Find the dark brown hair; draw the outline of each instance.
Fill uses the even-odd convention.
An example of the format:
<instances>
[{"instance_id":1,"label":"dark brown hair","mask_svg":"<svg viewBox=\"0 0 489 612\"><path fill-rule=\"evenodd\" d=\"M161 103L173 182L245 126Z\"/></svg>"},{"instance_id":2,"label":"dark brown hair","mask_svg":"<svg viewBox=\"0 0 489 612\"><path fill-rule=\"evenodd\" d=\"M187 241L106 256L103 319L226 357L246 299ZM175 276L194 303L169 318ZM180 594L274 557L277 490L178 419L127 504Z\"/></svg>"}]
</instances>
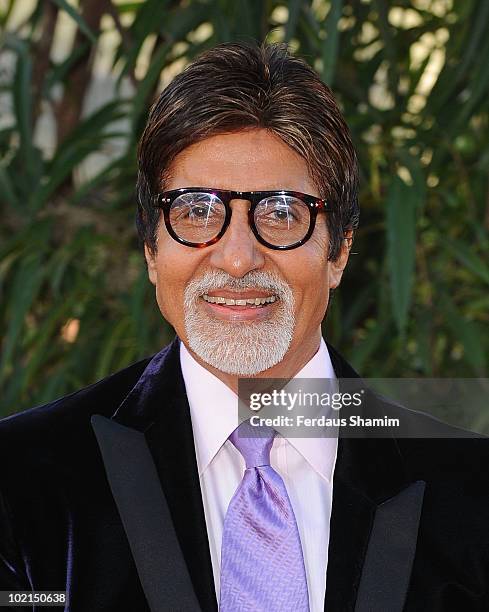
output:
<instances>
[{"instance_id":1,"label":"dark brown hair","mask_svg":"<svg viewBox=\"0 0 489 612\"><path fill-rule=\"evenodd\" d=\"M156 235L161 211L153 206L153 195L165 189L165 175L177 154L192 144L214 135L250 128L265 128L279 137L306 160L311 177L317 185L321 196L329 201L328 224L330 237L329 260L338 257L345 231L356 228L359 220L357 159L348 129L330 89L320 79L314 70L302 60L291 55L285 44L252 44L240 42L220 45L202 54L168 85L152 107L138 149L139 168L137 186L138 208L137 225L140 238L152 252L156 251Z\"/></svg>"}]
</instances>

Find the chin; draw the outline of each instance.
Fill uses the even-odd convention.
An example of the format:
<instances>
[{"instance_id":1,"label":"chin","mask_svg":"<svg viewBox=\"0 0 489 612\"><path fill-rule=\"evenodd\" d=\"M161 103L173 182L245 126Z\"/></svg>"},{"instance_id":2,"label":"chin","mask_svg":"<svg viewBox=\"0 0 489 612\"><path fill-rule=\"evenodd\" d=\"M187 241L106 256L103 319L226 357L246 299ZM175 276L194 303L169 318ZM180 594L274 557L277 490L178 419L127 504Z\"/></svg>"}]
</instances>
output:
<instances>
[{"instance_id":1,"label":"chin","mask_svg":"<svg viewBox=\"0 0 489 612\"><path fill-rule=\"evenodd\" d=\"M291 345L293 333L293 323L285 326L269 321L250 324L246 323L237 323L225 324L211 320L203 321L201 317L193 318L188 315L186 323L186 336L188 340L188 345L200 359L214 368L225 373L237 376L255 376L275 366L283 360Z\"/></svg>"}]
</instances>

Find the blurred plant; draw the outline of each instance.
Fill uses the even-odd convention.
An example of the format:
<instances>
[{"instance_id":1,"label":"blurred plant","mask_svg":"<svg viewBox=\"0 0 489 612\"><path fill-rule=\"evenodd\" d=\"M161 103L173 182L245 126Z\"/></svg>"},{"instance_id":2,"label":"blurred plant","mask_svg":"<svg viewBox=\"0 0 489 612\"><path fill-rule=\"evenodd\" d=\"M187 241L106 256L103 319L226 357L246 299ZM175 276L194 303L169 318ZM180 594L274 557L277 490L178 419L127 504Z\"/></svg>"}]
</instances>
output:
<instances>
[{"instance_id":1,"label":"blurred plant","mask_svg":"<svg viewBox=\"0 0 489 612\"><path fill-rule=\"evenodd\" d=\"M341 289L336 292L324 327L325 335L367 376L487 376L489 283L489 139L488 124L489 70L489 4L483 0L400 0L394 5L386 0L300 0L285 2L273 0L80 0L77 4L63 0L4 0L0 5L0 203L2 219L0 230L0 414L7 414L70 392L159 349L173 334L158 313L137 243L134 225L135 148L150 104L157 92L199 52L220 42L242 39L283 40L315 67L338 95L357 145L362 173L362 219Z\"/></svg>"}]
</instances>

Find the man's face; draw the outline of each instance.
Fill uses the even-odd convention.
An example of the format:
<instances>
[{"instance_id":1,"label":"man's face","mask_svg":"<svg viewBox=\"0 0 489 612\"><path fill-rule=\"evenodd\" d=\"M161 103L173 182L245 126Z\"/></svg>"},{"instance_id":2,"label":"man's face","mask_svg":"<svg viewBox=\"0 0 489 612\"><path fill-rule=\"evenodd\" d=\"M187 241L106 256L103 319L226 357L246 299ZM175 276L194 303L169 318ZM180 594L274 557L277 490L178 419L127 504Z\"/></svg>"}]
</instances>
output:
<instances>
[{"instance_id":1,"label":"man's face","mask_svg":"<svg viewBox=\"0 0 489 612\"><path fill-rule=\"evenodd\" d=\"M202 248L189 247L178 243L169 235L162 220L157 235L157 252L152 254L145 248L149 277L156 288L157 302L164 317L171 323L182 340L198 358L218 370L235 375L256 375L271 369L274 375L280 375L275 365L288 362L300 369L312 356L319 346L321 322L326 311L330 289L338 285L348 256L346 246L337 262L328 262L328 235L325 213L319 213L312 237L300 247L286 251L273 250L259 244L248 225L249 201L233 200L231 222L223 237L213 245ZM167 190L188 187L208 187L240 191L283 190L297 191L320 197L318 189L310 177L306 162L278 137L264 129L252 129L212 137L188 147L176 157L171 167ZM254 300L267 297L271 303L238 305L215 303L216 299Z\"/></svg>"}]
</instances>

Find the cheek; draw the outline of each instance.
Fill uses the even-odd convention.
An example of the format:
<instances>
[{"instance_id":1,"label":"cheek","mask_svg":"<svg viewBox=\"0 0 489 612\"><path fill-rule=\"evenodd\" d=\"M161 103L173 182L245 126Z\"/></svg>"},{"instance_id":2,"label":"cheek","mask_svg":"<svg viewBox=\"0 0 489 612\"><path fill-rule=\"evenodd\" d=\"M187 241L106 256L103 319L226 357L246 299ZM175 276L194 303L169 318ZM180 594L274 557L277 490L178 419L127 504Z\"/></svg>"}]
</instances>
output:
<instances>
[{"instance_id":1,"label":"cheek","mask_svg":"<svg viewBox=\"0 0 489 612\"><path fill-rule=\"evenodd\" d=\"M314 318L316 312L325 308L328 297L328 280L329 264L327 260L327 253L324 239L313 237L295 252L291 251L287 254L287 258L282 261L280 266L284 278L288 283L293 291L296 302L296 314L298 318Z\"/></svg>"},{"instance_id":2,"label":"cheek","mask_svg":"<svg viewBox=\"0 0 489 612\"><path fill-rule=\"evenodd\" d=\"M167 319L173 318L171 314L175 307L176 300L178 293L178 277L173 271L177 268L171 265L171 262L164 251L159 251L157 260L156 299L163 316Z\"/></svg>"},{"instance_id":3,"label":"cheek","mask_svg":"<svg viewBox=\"0 0 489 612\"><path fill-rule=\"evenodd\" d=\"M321 322L324 316L327 306L329 298L329 263L327 260L327 241L323 238L317 238L313 236L310 241L311 245L303 245L309 247L308 257L301 268L301 285L303 293L303 304L298 308L304 307L304 312L308 312L308 319L315 325Z\"/></svg>"},{"instance_id":4,"label":"cheek","mask_svg":"<svg viewBox=\"0 0 489 612\"><path fill-rule=\"evenodd\" d=\"M190 250L183 246L169 243L164 245L158 252L157 265L156 299L163 316L174 326L178 326L184 315L183 310L183 302L185 289L187 285L204 267L203 254L196 249Z\"/></svg>"},{"instance_id":5,"label":"cheek","mask_svg":"<svg viewBox=\"0 0 489 612\"><path fill-rule=\"evenodd\" d=\"M164 282L159 274L158 281L156 287L156 299L160 310L165 319L170 321L172 317L169 308L169 299L170 295L168 283Z\"/></svg>"},{"instance_id":6,"label":"cheek","mask_svg":"<svg viewBox=\"0 0 489 612\"><path fill-rule=\"evenodd\" d=\"M308 246L321 263L326 262L328 257L329 247L329 234L324 216L320 215L318 217L314 231L311 237L305 246Z\"/></svg>"},{"instance_id":7,"label":"cheek","mask_svg":"<svg viewBox=\"0 0 489 612\"><path fill-rule=\"evenodd\" d=\"M311 238L302 248L304 248L304 263L301 267L305 281L307 278L307 286L313 292L319 292L323 286L327 286L329 267L329 263L327 258L328 254L328 242L327 235L319 234L315 232Z\"/></svg>"}]
</instances>

